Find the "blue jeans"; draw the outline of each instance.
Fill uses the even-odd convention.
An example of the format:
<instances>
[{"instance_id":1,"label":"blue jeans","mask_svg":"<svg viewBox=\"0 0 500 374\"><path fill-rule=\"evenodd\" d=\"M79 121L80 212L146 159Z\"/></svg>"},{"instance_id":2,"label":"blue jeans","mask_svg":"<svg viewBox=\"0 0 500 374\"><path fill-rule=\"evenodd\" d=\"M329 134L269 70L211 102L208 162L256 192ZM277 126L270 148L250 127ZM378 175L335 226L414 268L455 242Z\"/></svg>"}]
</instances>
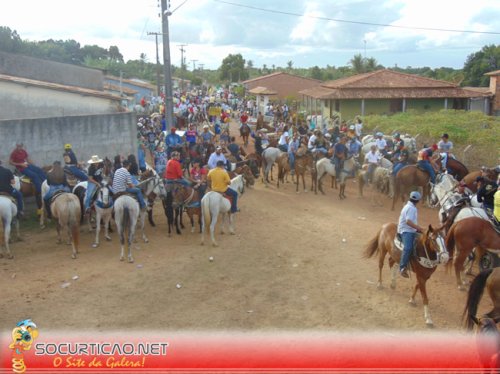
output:
<instances>
[{"instance_id":1,"label":"blue jeans","mask_svg":"<svg viewBox=\"0 0 500 374\"><path fill-rule=\"evenodd\" d=\"M48 192L44 195L43 199L45 203L46 207L47 205L48 207L49 201L57 191L62 190L65 192L71 192L70 188L68 186L62 185L50 185L49 188Z\"/></svg>"},{"instance_id":2,"label":"blue jeans","mask_svg":"<svg viewBox=\"0 0 500 374\"><path fill-rule=\"evenodd\" d=\"M406 160L405 162L400 162L396 163L393 167L392 175L396 176L400 169L401 170L404 166L408 165L407 164Z\"/></svg>"},{"instance_id":3,"label":"blue jeans","mask_svg":"<svg viewBox=\"0 0 500 374\"><path fill-rule=\"evenodd\" d=\"M11 195L16 199L18 211L19 212L23 211L23 205L22 194L17 189L13 188L12 187Z\"/></svg>"},{"instance_id":4,"label":"blue jeans","mask_svg":"<svg viewBox=\"0 0 500 374\"><path fill-rule=\"evenodd\" d=\"M231 209L231 213L233 213L237 212L237 205L238 193L232 189L231 188L227 188L227 189L225 192L225 194L230 195L228 196L232 197Z\"/></svg>"},{"instance_id":5,"label":"blue jeans","mask_svg":"<svg viewBox=\"0 0 500 374\"><path fill-rule=\"evenodd\" d=\"M141 209L145 207L146 205L143 197L142 192L139 188L128 188L127 187L126 192L131 193L137 196L139 203Z\"/></svg>"},{"instance_id":6,"label":"blue jeans","mask_svg":"<svg viewBox=\"0 0 500 374\"><path fill-rule=\"evenodd\" d=\"M183 178L179 179L171 180L173 179L167 180L165 180L165 184L168 185L176 183L178 183L185 186L189 186L188 187L192 185L189 181Z\"/></svg>"},{"instance_id":7,"label":"blue jeans","mask_svg":"<svg viewBox=\"0 0 500 374\"><path fill-rule=\"evenodd\" d=\"M44 180L46 180L46 175L44 171L40 168L31 164L22 170L22 174L30 178L35 187L37 193L41 193L41 186Z\"/></svg>"},{"instance_id":8,"label":"blue jeans","mask_svg":"<svg viewBox=\"0 0 500 374\"><path fill-rule=\"evenodd\" d=\"M288 155L290 167L290 168L293 172L295 168L295 154L293 153L289 153Z\"/></svg>"},{"instance_id":9,"label":"blue jeans","mask_svg":"<svg viewBox=\"0 0 500 374\"><path fill-rule=\"evenodd\" d=\"M333 162L335 166L336 177L337 179L340 177L343 167L343 162L345 161L336 157L333 157Z\"/></svg>"},{"instance_id":10,"label":"blue jeans","mask_svg":"<svg viewBox=\"0 0 500 374\"><path fill-rule=\"evenodd\" d=\"M416 233L412 232L404 232L402 233L401 233L403 244L404 247L400 262L400 270L408 266L408 265L413 248L414 241L416 236Z\"/></svg>"},{"instance_id":11,"label":"blue jeans","mask_svg":"<svg viewBox=\"0 0 500 374\"><path fill-rule=\"evenodd\" d=\"M89 207L90 209L91 198L94 192L97 187L97 185L89 181L88 180L84 204L84 208L86 211Z\"/></svg>"},{"instance_id":12,"label":"blue jeans","mask_svg":"<svg viewBox=\"0 0 500 374\"><path fill-rule=\"evenodd\" d=\"M366 173L364 177L365 181L365 183L372 182L373 176L373 174L378 165L376 164L370 163L369 165L368 163L368 168Z\"/></svg>"},{"instance_id":13,"label":"blue jeans","mask_svg":"<svg viewBox=\"0 0 500 374\"><path fill-rule=\"evenodd\" d=\"M435 184L435 172L432 166L429 161L425 160L422 160L418 161L418 166L419 166L423 169L429 173L431 183Z\"/></svg>"},{"instance_id":14,"label":"blue jeans","mask_svg":"<svg viewBox=\"0 0 500 374\"><path fill-rule=\"evenodd\" d=\"M72 174L80 181L86 181L88 180L88 176L80 169L77 166L73 165L68 165L67 167Z\"/></svg>"},{"instance_id":15,"label":"blue jeans","mask_svg":"<svg viewBox=\"0 0 500 374\"><path fill-rule=\"evenodd\" d=\"M288 151L288 145L286 144L281 144L283 145L279 145L278 147L281 151L286 152Z\"/></svg>"}]
</instances>

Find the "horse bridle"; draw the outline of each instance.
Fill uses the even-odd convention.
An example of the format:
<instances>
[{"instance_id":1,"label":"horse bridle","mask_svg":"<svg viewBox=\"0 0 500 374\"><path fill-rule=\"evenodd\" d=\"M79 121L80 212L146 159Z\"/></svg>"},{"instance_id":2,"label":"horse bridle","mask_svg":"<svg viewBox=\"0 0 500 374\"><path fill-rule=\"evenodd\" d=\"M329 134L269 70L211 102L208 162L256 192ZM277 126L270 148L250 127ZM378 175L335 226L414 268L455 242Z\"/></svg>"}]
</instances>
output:
<instances>
[{"instance_id":1,"label":"horse bridle","mask_svg":"<svg viewBox=\"0 0 500 374\"><path fill-rule=\"evenodd\" d=\"M433 268L440 264L446 264L449 259L449 254L444 243L444 240L438 232L438 236L435 240L439 249L438 251L433 250L436 254L437 257L436 260L431 260L429 254L427 247L427 240L429 240L429 235L423 242L423 248L425 253L425 257L417 256L417 260L420 265L426 268Z\"/></svg>"}]
</instances>

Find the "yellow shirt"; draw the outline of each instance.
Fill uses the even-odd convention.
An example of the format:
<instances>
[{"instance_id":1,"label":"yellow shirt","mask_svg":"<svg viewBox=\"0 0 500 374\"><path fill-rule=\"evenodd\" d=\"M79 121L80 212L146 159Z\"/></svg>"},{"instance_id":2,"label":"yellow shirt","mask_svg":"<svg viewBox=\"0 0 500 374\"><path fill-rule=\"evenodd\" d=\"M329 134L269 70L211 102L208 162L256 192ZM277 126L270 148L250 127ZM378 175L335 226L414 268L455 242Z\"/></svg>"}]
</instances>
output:
<instances>
[{"instance_id":1,"label":"yellow shirt","mask_svg":"<svg viewBox=\"0 0 500 374\"><path fill-rule=\"evenodd\" d=\"M229 175L225 169L217 167L209 171L207 178L211 183L211 190L218 192L225 192L229 186L230 180Z\"/></svg>"},{"instance_id":2,"label":"yellow shirt","mask_svg":"<svg viewBox=\"0 0 500 374\"><path fill-rule=\"evenodd\" d=\"M494 194L494 215L499 222L500 220L500 190Z\"/></svg>"}]
</instances>

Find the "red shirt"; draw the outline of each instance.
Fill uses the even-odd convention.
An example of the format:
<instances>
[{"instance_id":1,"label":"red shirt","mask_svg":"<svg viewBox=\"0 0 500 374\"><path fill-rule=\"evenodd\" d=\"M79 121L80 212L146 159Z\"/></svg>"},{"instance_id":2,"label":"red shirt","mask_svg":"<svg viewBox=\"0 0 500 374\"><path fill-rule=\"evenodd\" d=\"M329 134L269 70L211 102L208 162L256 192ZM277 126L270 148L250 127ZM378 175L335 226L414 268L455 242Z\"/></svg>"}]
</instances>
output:
<instances>
[{"instance_id":1,"label":"red shirt","mask_svg":"<svg viewBox=\"0 0 500 374\"><path fill-rule=\"evenodd\" d=\"M17 148L11 153L10 158L10 160L15 163L22 163L27 162L28 157L28 153L23 149L17 149ZM16 166L16 168L20 171L24 170L25 168L26 167Z\"/></svg>"},{"instance_id":2,"label":"red shirt","mask_svg":"<svg viewBox=\"0 0 500 374\"><path fill-rule=\"evenodd\" d=\"M248 116L245 114L244 114L240 117L240 121L243 123L246 123L248 119Z\"/></svg>"},{"instance_id":3,"label":"red shirt","mask_svg":"<svg viewBox=\"0 0 500 374\"><path fill-rule=\"evenodd\" d=\"M167 180L172 180L181 179L183 178L183 174L181 165L179 161L175 159L170 159L167 163L167 164L164 176Z\"/></svg>"},{"instance_id":4,"label":"red shirt","mask_svg":"<svg viewBox=\"0 0 500 374\"><path fill-rule=\"evenodd\" d=\"M194 168L192 168L190 172L191 175L193 180L200 181L202 178L202 176L207 174L207 170L205 168L201 168L198 170L197 170Z\"/></svg>"}]
</instances>

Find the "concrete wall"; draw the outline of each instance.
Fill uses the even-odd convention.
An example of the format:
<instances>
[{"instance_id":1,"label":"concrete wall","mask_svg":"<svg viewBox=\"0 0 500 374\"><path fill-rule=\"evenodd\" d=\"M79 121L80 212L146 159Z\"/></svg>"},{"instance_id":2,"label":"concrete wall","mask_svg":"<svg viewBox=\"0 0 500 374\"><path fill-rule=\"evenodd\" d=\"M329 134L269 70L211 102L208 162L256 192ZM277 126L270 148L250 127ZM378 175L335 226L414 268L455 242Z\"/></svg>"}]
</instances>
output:
<instances>
[{"instance_id":1,"label":"concrete wall","mask_svg":"<svg viewBox=\"0 0 500 374\"><path fill-rule=\"evenodd\" d=\"M61 91L48 88L24 85L12 82L0 81L0 120L13 119L38 118L45 117L64 116L113 113L119 111L119 101L103 97L87 95L83 92L79 93L75 92Z\"/></svg>"},{"instance_id":2,"label":"concrete wall","mask_svg":"<svg viewBox=\"0 0 500 374\"><path fill-rule=\"evenodd\" d=\"M102 91L104 74L101 70L78 66L40 59L12 53L0 52L0 74L10 75L20 77L72 86L75 86Z\"/></svg>"},{"instance_id":3,"label":"concrete wall","mask_svg":"<svg viewBox=\"0 0 500 374\"><path fill-rule=\"evenodd\" d=\"M118 113L103 115L79 116L0 121L0 139L2 139L2 146L0 150L0 159L4 166L8 166L9 157L17 141L21 141L25 144L25 148L36 165L41 166L48 165L57 160L62 161L63 148L65 143L71 143L79 162L85 162L96 154L102 158L106 156L111 159L117 154L128 155L132 153L137 155L137 131L135 113Z\"/></svg>"}]
</instances>

